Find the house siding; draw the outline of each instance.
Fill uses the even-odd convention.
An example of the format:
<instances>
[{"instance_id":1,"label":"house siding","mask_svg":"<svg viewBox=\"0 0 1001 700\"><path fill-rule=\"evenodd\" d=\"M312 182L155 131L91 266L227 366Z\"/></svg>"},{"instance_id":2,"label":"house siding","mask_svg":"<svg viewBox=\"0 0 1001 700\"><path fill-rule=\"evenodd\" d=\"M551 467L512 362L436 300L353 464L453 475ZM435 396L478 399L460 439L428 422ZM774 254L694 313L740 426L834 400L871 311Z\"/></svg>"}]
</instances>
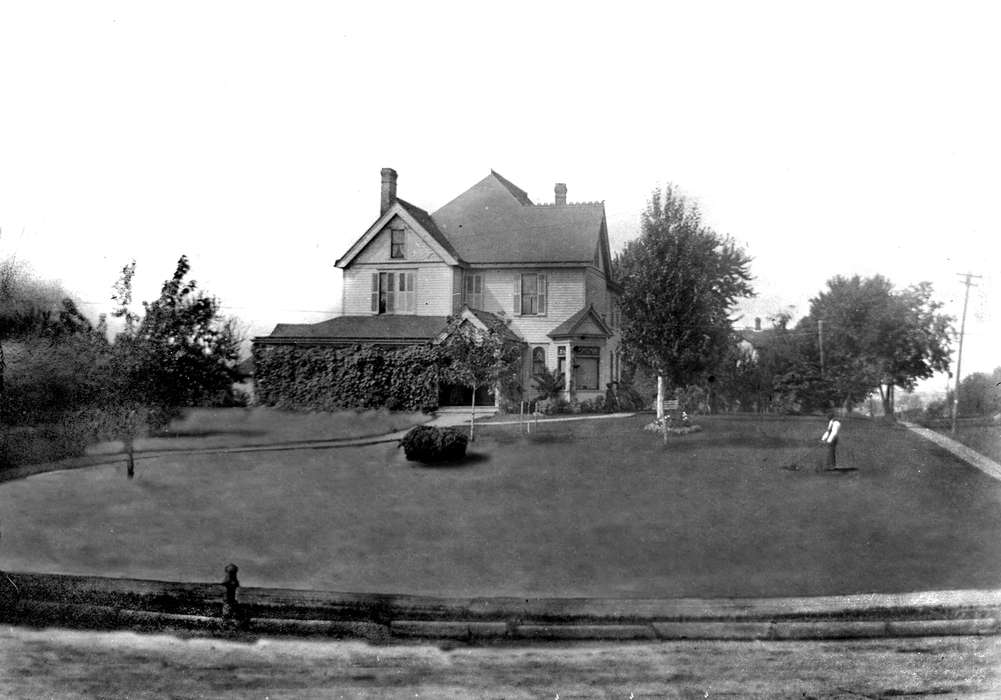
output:
<instances>
[{"instance_id":1,"label":"house siding","mask_svg":"<svg viewBox=\"0 0 1001 700\"><path fill-rule=\"evenodd\" d=\"M529 343L552 343L547 333L582 308L584 297L584 277L581 269L568 269L525 268L509 270L482 270L484 281L484 310L511 319L511 328ZM546 315L530 316L515 315L513 298L516 277L524 272L544 272L547 277L547 311Z\"/></svg>"},{"instance_id":2,"label":"house siding","mask_svg":"<svg viewBox=\"0 0 1001 700\"><path fill-rule=\"evenodd\" d=\"M372 315L371 307L372 273L397 269L415 271L415 315L446 316L452 313L452 283L454 275L452 268L444 263L428 264L390 265L384 264L363 264L353 265L344 271L343 282L343 314L348 315Z\"/></svg>"}]
</instances>

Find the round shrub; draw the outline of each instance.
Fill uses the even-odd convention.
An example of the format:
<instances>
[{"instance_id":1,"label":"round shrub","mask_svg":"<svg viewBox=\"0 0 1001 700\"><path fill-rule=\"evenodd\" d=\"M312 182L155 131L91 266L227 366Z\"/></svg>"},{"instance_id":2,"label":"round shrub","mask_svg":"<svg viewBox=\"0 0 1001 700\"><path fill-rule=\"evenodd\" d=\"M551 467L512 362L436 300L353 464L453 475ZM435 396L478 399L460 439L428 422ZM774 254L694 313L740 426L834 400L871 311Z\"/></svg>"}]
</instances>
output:
<instances>
[{"instance_id":1,"label":"round shrub","mask_svg":"<svg viewBox=\"0 0 1001 700\"><path fill-rule=\"evenodd\" d=\"M468 439L467 435L455 428L439 428L432 426L419 425L411 429L402 439L400 443L408 460L426 463L447 462L460 460L465 456Z\"/></svg>"}]
</instances>

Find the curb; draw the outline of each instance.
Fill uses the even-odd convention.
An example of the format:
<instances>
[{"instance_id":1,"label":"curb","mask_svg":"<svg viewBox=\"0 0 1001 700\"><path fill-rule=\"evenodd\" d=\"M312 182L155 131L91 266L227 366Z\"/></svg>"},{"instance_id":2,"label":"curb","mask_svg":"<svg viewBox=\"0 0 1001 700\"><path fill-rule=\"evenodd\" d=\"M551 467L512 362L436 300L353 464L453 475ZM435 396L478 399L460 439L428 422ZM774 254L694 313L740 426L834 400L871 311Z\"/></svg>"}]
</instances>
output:
<instances>
[{"instance_id":1,"label":"curb","mask_svg":"<svg viewBox=\"0 0 1001 700\"><path fill-rule=\"evenodd\" d=\"M0 587L0 621L11 624L107 630L114 629L233 637L284 636L364 639L372 643L445 640L476 644L511 642L652 641L708 640L769 641L860 639L930 636L980 636L1001 634L1001 591L954 591L769 599L576 599L442 598L257 588L239 589L239 603L224 605L223 585L18 573L5 574L10 584Z\"/></svg>"}]
</instances>

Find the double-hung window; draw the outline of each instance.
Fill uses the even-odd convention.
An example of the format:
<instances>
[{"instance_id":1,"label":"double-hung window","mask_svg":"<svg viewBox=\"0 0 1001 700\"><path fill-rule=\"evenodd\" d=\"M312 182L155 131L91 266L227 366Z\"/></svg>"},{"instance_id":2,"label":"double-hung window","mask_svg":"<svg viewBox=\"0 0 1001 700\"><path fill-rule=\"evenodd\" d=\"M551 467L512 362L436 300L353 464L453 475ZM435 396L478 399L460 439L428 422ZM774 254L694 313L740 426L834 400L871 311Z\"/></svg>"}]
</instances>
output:
<instances>
[{"instance_id":1,"label":"double-hung window","mask_svg":"<svg viewBox=\"0 0 1001 700\"><path fill-rule=\"evenodd\" d=\"M545 273L523 273L515 276L514 305L514 314L519 315L545 315L547 311L547 282Z\"/></svg>"},{"instance_id":2,"label":"double-hung window","mask_svg":"<svg viewBox=\"0 0 1001 700\"><path fill-rule=\"evenodd\" d=\"M464 303L471 308L476 309L483 309L483 276L480 274L466 274L464 278Z\"/></svg>"},{"instance_id":3,"label":"double-hung window","mask_svg":"<svg viewBox=\"0 0 1001 700\"><path fill-rule=\"evenodd\" d=\"M405 259L404 249L405 250L405 229L391 229L391 244L390 257L393 259Z\"/></svg>"},{"instance_id":4,"label":"double-hung window","mask_svg":"<svg viewBox=\"0 0 1001 700\"><path fill-rule=\"evenodd\" d=\"M371 311L378 314L395 313L399 314L408 313L415 313L415 273L411 271L397 271L372 273L371 302Z\"/></svg>"}]
</instances>

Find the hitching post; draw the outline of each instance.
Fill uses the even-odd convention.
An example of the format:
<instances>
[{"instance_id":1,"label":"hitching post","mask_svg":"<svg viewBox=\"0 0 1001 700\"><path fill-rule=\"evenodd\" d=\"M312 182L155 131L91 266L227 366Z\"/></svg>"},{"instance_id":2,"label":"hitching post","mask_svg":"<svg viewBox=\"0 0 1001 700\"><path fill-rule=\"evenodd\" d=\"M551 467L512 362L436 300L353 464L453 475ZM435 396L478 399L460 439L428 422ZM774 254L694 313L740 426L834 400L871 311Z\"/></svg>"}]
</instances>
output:
<instances>
[{"instance_id":1,"label":"hitching post","mask_svg":"<svg viewBox=\"0 0 1001 700\"><path fill-rule=\"evenodd\" d=\"M238 567L231 563L226 565L225 570L225 577L222 583L225 589L225 597L222 609L222 617L225 619L235 619L239 612L237 598L237 590L240 584L237 578Z\"/></svg>"}]
</instances>

